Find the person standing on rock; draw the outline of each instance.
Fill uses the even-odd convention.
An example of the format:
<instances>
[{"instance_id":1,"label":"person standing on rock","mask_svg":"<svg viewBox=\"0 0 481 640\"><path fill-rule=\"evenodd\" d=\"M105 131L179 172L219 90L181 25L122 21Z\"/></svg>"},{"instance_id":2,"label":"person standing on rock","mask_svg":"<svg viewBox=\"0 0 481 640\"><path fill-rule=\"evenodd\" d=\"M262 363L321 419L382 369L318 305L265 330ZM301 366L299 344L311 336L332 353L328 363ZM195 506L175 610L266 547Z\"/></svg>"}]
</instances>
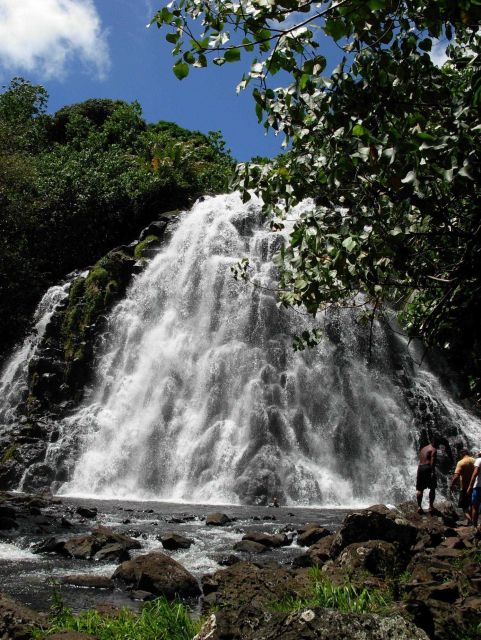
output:
<instances>
[{"instance_id":1,"label":"person standing on rock","mask_svg":"<svg viewBox=\"0 0 481 640\"><path fill-rule=\"evenodd\" d=\"M416 495L418 507L418 513L424 513L422 506L423 493L425 489L429 489L429 513L432 514L434 510L435 491L437 486L436 472L435 470L437 458L437 452L440 442L439 437L431 437L431 443L421 448L419 455L419 462L417 471L416 488Z\"/></svg>"},{"instance_id":2,"label":"person standing on rock","mask_svg":"<svg viewBox=\"0 0 481 640\"><path fill-rule=\"evenodd\" d=\"M479 451L476 459L474 462L474 468L468 488L468 492L471 496L471 519L473 526L477 528L479 512L481 501L481 476L480 472L481 464L481 451Z\"/></svg>"},{"instance_id":3,"label":"person standing on rock","mask_svg":"<svg viewBox=\"0 0 481 640\"><path fill-rule=\"evenodd\" d=\"M467 519L468 524L472 523L471 514L471 499L468 490L473 473L475 459L469 455L468 449L464 448L460 451L461 458L458 462L451 480L450 489L452 491L459 478L460 486L460 491L458 503L458 507L462 509Z\"/></svg>"}]
</instances>

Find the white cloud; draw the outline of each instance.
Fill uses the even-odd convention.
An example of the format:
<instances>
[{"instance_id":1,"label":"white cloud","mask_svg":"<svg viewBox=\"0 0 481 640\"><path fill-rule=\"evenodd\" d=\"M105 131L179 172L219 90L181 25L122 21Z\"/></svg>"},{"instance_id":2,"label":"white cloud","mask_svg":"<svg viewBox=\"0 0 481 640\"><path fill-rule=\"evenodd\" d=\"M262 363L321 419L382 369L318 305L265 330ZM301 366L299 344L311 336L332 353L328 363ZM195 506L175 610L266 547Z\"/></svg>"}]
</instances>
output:
<instances>
[{"instance_id":1,"label":"white cloud","mask_svg":"<svg viewBox=\"0 0 481 640\"><path fill-rule=\"evenodd\" d=\"M82 67L93 70L100 78L104 77L110 65L109 52L105 34L102 30L100 18L92 0L0 0L0 72L17 73L38 73L47 78L66 75L68 64L73 62L80 63Z\"/></svg>"}]
</instances>

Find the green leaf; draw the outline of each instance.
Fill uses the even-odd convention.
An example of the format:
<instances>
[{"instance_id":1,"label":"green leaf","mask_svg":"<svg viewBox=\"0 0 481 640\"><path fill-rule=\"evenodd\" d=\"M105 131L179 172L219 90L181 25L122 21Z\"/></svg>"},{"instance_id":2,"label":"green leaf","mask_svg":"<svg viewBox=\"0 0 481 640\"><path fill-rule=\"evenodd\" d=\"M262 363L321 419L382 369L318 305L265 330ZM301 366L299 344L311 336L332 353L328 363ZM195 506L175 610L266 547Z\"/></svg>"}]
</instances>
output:
<instances>
[{"instance_id":1,"label":"green leaf","mask_svg":"<svg viewBox=\"0 0 481 640\"><path fill-rule=\"evenodd\" d=\"M368 129L359 124L356 124L353 128L351 133L355 136L359 136L370 135L370 133Z\"/></svg>"},{"instance_id":2,"label":"green leaf","mask_svg":"<svg viewBox=\"0 0 481 640\"><path fill-rule=\"evenodd\" d=\"M356 240L353 237L349 236L342 242L342 246L346 249L348 253L350 253L356 248L357 244Z\"/></svg>"},{"instance_id":3,"label":"green leaf","mask_svg":"<svg viewBox=\"0 0 481 640\"><path fill-rule=\"evenodd\" d=\"M240 60L241 56L240 49L238 48L231 48L233 49L229 49L225 52L224 57L227 62L235 62Z\"/></svg>"},{"instance_id":4,"label":"green leaf","mask_svg":"<svg viewBox=\"0 0 481 640\"><path fill-rule=\"evenodd\" d=\"M324 28L325 33L330 36L336 41L340 39L346 35L346 28L342 20L330 18L326 20Z\"/></svg>"},{"instance_id":5,"label":"green leaf","mask_svg":"<svg viewBox=\"0 0 481 640\"><path fill-rule=\"evenodd\" d=\"M180 37L180 35L177 31L176 33L167 33L165 37L166 41L173 44L177 43Z\"/></svg>"},{"instance_id":6,"label":"green leaf","mask_svg":"<svg viewBox=\"0 0 481 640\"><path fill-rule=\"evenodd\" d=\"M189 65L181 61L177 61L174 66L173 69L174 73L179 80L181 80L188 76L189 72Z\"/></svg>"}]
</instances>

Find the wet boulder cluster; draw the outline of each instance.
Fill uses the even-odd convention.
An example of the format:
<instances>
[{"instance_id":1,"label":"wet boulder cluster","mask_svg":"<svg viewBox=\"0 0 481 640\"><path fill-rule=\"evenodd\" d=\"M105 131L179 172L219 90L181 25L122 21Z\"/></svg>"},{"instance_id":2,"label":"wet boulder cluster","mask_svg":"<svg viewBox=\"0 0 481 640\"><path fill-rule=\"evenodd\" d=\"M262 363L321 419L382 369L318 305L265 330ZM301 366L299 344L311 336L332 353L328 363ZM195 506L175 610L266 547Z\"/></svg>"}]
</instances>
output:
<instances>
[{"instance_id":1,"label":"wet boulder cluster","mask_svg":"<svg viewBox=\"0 0 481 640\"><path fill-rule=\"evenodd\" d=\"M481 621L481 549L472 528L461 526L455 509L449 503L441 504L434 516L418 515L415 503L404 503L395 508L379 505L350 513L337 531L329 531L321 523L311 522L302 527L283 526L276 530L274 521L266 532L258 521L251 529L238 527L236 520L223 513L210 513L197 524L206 531L227 528L238 535L230 555L218 557L219 570L199 577L194 576L175 557L177 551L184 551L197 543L193 539L165 530L158 537L159 549L144 548L141 531L117 532L98 523L96 509L81 506L67 513L61 502L52 498L0 493L0 537L11 541L29 531L37 533L37 541L33 549L37 554L56 554L85 562L85 573L59 577L59 583L107 593L120 590L139 603L161 596L186 599L193 603L198 597L205 622L196 640L312 639L397 640L455 640L474 637ZM374 612L348 612L322 607L313 599L313 587L317 580L333 586L352 585L359 593L364 589L375 591L383 596L383 608ZM18 604L18 616L11 613L14 602L6 595L0 597L0 638L27 638L30 629L40 624L38 615ZM280 563L274 554L283 547L296 548L295 558L290 564ZM108 577L89 570L93 563L118 563L117 567ZM275 605L287 601L301 603L289 610ZM68 528L66 532L58 534L59 527Z\"/></svg>"}]
</instances>

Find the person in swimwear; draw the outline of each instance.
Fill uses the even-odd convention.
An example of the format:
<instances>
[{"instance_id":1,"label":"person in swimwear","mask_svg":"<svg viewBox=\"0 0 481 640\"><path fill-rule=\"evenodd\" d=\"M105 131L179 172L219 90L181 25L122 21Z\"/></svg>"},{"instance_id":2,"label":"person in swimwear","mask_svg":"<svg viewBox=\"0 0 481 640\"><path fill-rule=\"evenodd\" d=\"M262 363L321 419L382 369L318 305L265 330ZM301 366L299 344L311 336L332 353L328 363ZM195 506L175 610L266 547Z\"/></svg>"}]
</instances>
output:
<instances>
[{"instance_id":1,"label":"person in swimwear","mask_svg":"<svg viewBox=\"0 0 481 640\"><path fill-rule=\"evenodd\" d=\"M468 524L470 524L472 520L471 515L471 497L468 492L468 489L474 468L474 458L469 455L468 449L464 448L459 452L461 457L457 464L454 474L452 477L450 485L451 492L459 479L460 487L460 492L458 504L458 507L462 509L466 517Z\"/></svg>"},{"instance_id":2,"label":"person in swimwear","mask_svg":"<svg viewBox=\"0 0 481 640\"><path fill-rule=\"evenodd\" d=\"M440 441L438 437L432 437L430 444L421 448L419 455L419 462L417 471L416 488L416 495L418 507L418 513L424 513L422 506L423 493L425 489L429 489L429 513L432 514L434 510L435 491L437 486L436 472L435 470L437 458L437 451L439 447Z\"/></svg>"}]
</instances>

